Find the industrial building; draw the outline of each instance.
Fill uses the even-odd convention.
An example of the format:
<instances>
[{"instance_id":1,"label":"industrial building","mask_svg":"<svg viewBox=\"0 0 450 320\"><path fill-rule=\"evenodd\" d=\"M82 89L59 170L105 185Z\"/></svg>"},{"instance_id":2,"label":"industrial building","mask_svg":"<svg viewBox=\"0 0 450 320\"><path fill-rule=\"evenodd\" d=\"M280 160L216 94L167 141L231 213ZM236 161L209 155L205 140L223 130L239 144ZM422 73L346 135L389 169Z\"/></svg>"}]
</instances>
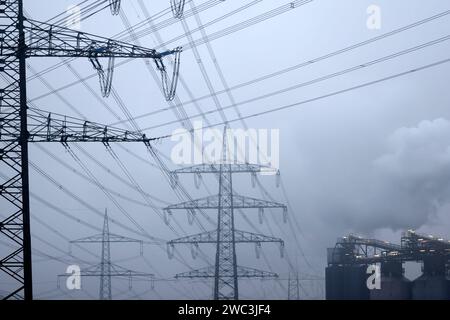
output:
<instances>
[{"instance_id":1,"label":"industrial building","mask_svg":"<svg viewBox=\"0 0 450 320\"><path fill-rule=\"evenodd\" d=\"M419 234L412 230L402 233L401 244L395 244L375 239L368 239L352 235L338 239L334 248L328 248L328 265L326 269L326 300L333 300L450 300L450 241L430 235ZM416 262L422 264L422 274L412 281L406 278L404 264L406 262ZM379 285L375 288L369 287L370 278L373 274L378 277ZM369 266L376 266L376 272L371 272Z\"/></svg>"}]
</instances>

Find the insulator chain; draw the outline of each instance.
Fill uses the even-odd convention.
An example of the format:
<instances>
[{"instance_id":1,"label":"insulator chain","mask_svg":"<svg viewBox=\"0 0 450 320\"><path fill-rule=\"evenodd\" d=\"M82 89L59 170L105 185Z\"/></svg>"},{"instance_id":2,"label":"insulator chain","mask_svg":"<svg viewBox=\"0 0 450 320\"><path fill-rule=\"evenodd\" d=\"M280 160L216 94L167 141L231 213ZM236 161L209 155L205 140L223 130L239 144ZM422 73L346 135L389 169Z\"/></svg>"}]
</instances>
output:
<instances>
[{"instance_id":1,"label":"insulator chain","mask_svg":"<svg viewBox=\"0 0 450 320\"><path fill-rule=\"evenodd\" d=\"M151 290L154 290L155 288L155 283L154 279L151 279L150 282L150 286Z\"/></svg>"},{"instance_id":2,"label":"insulator chain","mask_svg":"<svg viewBox=\"0 0 450 320\"><path fill-rule=\"evenodd\" d=\"M200 172L195 172L194 177L194 182L196 189L199 189L202 182L202 176Z\"/></svg>"},{"instance_id":3,"label":"insulator chain","mask_svg":"<svg viewBox=\"0 0 450 320\"><path fill-rule=\"evenodd\" d=\"M168 210L164 210L163 213L164 217L164 221L166 225L169 225L172 217L172 213L170 209L166 209Z\"/></svg>"},{"instance_id":4,"label":"insulator chain","mask_svg":"<svg viewBox=\"0 0 450 320\"><path fill-rule=\"evenodd\" d=\"M255 245L256 258L259 259L260 259L261 254L262 246L260 242L256 242Z\"/></svg>"},{"instance_id":5,"label":"insulator chain","mask_svg":"<svg viewBox=\"0 0 450 320\"><path fill-rule=\"evenodd\" d=\"M198 253L199 249L198 243L192 243L191 246L191 253L192 257L194 260L198 257Z\"/></svg>"},{"instance_id":6,"label":"insulator chain","mask_svg":"<svg viewBox=\"0 0 450 320\"><path fill-rule=\"evenodd\" d=\"M252 172L251 175L251 180L252 188L255 188L256 186L256 181L257 177L255 172Z\"/></svg>"},{"instance_id":7,"label":"insulator chain","mask_svg":"<svg viewBox=\"0 0 450 320\"><path fill-rule=\"evenodd\" d=\"M171 0L170 2L173 15L175 18L179 18L179 19L183 17L184 10L185 4L185 0Z\"/></svg>"},{"instance_id":8,"label":"insulator chain","mask_svg":"<svg viewBox=\"0 0 450 320\"><path fill-rule=\"evenodd\" d=\"M262 224L263 224L264 218L264 208L260 208L258 209L258 213L259 223Z\"/></svg>"},{"instance_id":9,"label":"insulator chain","mask_svg":"<svg viewBox=\"0 0 450 320\"><path fill-rule=\"evenodd\" d=\"M133 276L129 275L129 288L131 291L132 287L132 277Z\"/></svg>"},{"instance_id":10,"label":"insulator chain","mask_svg":"<svg viewBox=\"0 0 450 320\"><path fill-rule=\"evenodd\" d=\"M115 58L111 55L108 59L108 66L106 72L98 59L98 52L111 52L111 45L109 44L107 48L96 48L94 42L91 46L89 55L89 59L94 68L98 73L101 91L103 97L107 98L110 94L111 90L114 71Z\"/></svg>"},{"instance_id":11,"label":"insulator chain","mask_svg":"<svg viewBox=\"0 0 450 320\"><path fill-rule=\"evenodd\" d=\"M176 188L178 184L179 178L177 174L172 172L170 174L170 182L171 188Z\"/></svg>"},{"instance_id":12,"label":"insulator chain","mask_svg":"<svg viewBox=\"0 0 450 320\"><path fill-rule=\"evenodd\" d=\"M284 242L281 242L280 245L280 257L283 258L284 258L285 251L285 247Z\"/></svg>"},{"instance_id":13,"label":"insulator chain","mask_svg":"<svg viewBox=\"0 0 450 320\"><path fill-rule=\"evenodd\" d=\"M288 215L288 211L287 207L284 207L283 210L283 222L286 223L287 223Z\"/></svg>"},{"instance_id":14,"label":"insulator chain","mask_svg":"<svg viewBox=\"0 0 450 320\"><path fill-rule=\"evenodd\" d=\"M167 245L167 250L168 258L171 259L174 257L174 245L169 243Z\"/></svg>"},{"instance_id":15,"label":"insulator chain","mask_svg":"<svg viewBox=\"0 0 450 320\"><path fill-rule=\"evenodd\" d=\"M178 82L180 64L181 48L180 46L174 50L174 56L172 78L170 79L167 73L167 70L162 59L162 57L154 59L157 68L161 74L162 85L164 94L167 101L172 101L176 94L176 90Z\"/></svg>"},{"instance_id":16,"label":"insulator chain","mask_svg":"<svg viewBox=\"0 0 450 320\"><path fill-rule=\"evenodd\" d=\"M276 177L276 187L279 188L280 186L281 179L281 175L279 170L277 170Z\"/></svg>"},{"instance_id":17,"label":"insulator chain","mask_svg":"<svg viewBox=\"0 0 450 320\"><path fill-rule=\"evenodd\" d=\"M187 213L188 221L189 225L193 225L194 219L195 221L195 216L196 214L194 209L188 209Z\"/></svg>"},{"instance_id":18,"label":"insulator chain","mask_svg":"<svg viewBox=\"0 0 450 320\"><path fill-rule=\"evenodd\" d=\"M121 0L109 0L110 4L110 7L112 15L118 15L120 11L121 4Z\"/></svg>"}]
</instances>

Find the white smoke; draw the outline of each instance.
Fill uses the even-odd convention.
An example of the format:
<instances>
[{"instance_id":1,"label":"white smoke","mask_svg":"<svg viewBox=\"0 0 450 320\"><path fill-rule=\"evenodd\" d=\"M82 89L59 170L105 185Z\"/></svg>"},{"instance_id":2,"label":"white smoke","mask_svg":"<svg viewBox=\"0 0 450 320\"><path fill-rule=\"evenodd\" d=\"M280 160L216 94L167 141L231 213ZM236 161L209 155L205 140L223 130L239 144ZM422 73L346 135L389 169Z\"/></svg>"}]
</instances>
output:
<instances>
[{"instance_id":1,"label":"white smoke","mask_svg":"<svg viewBox=\"0 0 450 320\"><path fill-rule=\"evenodd\" d=\"M422 121L415 127L406 127L398 129L389 137L387 145L389 151L374 161L375 183L374 188L375 196L372 200L379 201L372 206L381 212L372 212L368 222L373 223L372 227L408 228L419 228L434 218L439 208L450 202L450 121L440 118L432 121Z\"/></svg>"},{"instance_id":2,"label":"white smoke","mask_svg":"<svg viewBox=\"0 0 450 320\"><path fill-rule=\"evenodd\" d=\"M417 126L399 128L389 135L383 148L377 156L367 162L360 162L361 167L356 160L353 167L338 161L333 162L341 167L328 176L328 182L322 185L320 190L322 198L328 200L319 203L316 208L325 224L333 227L334 232L341 234L352 232L367 234L372 234L379 229L387 229L398 231L411 228L416 229L439 220L437 213L443 211L446 205L450 205L450 121L441 118L430 121L422 121Z\"/></svg>"}]
</instances>

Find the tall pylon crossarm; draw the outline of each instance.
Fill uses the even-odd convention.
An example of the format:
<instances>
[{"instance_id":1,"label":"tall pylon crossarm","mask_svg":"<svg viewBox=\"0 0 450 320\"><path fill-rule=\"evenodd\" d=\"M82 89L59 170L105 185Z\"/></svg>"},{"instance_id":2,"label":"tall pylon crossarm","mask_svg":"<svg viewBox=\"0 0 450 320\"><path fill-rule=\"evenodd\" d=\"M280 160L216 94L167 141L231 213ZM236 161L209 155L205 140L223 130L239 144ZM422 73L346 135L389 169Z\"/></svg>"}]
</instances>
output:
<instances>
[{"instance_id":1,"label":"tall pylon crossarm","mask_svg":"<svg viewBox=\"0 0 450 320\"><path fill-rule=\"evenodd\" d=\"M217 239L217 231L215 230L213 231L205 232L176 239L172 240L168 242L168 245L182 244L201 243L216 243Z\"/></svg>"},{"instance_id":2,"label":"tall pylon crossarm","mask_svg":"<svg viewBox=\"0 0 450 320\"><path fill-rule=\"evenodd\" d=\"M28 57L84 57L88 58L94 55L98 58L107 58L111 57L120 58L139 58L160 59L168 55L173 55L182 50L180 48L159 52L155 49L147 48L108 38L95 35L88 33L70 29L65 27L27 19L24 24L24 28L26 40L26 53Z\"/></svg>"},{"instance_id":3,"label":"tall pylon crossarm","mask_svg":"<svg viewBox=\"0 0 450 320\"><path fill-rule=\"evenodd\" d=\"M269 208L280 208L284 210L287 209L287 206L283 204L275 202L233 194L233 202L227 202L222 204L222 208L232 208L246 209ZM192 209L215 209L219 206L220 198L219 194L206 197L202 198L184 202L168 206L164 209L167 211L169 210Z\"/></svg>"},{"instance_id":4,"label":"tall pylon crossarm","mask_svg":"<svg viewBox=\"0 0 450 320\"><path fill-rule=\"evenodd\" d=\"M215 163L203 164L182 168L170 172L171 177L174 181L178 181L179 178L178 175L183 174L194 174L194 180L196 188L198 189L202 178L202 174L215 174L218 178L220 171L220 164ZM271 167L262 165L254 164L230 164L226 166L223 166L222 170L230 170L233 174L238 173L250 173L252 178L252 184L255 185L255 180L256 174L266 172L273 169ZM279 170L277 173L277 184L279 177Z\"/></svg>"},{"instance_id":5,"label":"tall pylon crossarm","mask_svg":"<svg viewBox=\"0 0 450 320\"><path fill-rule=\"evenodd\" d=\"M278 278L278 274L272 272L264 271L252 268L247 267L237 266L236 273L238 278L261 278L259 279L268 278ZM186 272L180 273L175 275L175 278L179 279L180 278L215 278L215 269L214 265L209 267L203 268Z\"/></svg>"},{"instance_id":6,"label":"tall pylon crossarm","mask_svg":"<svg viewBox=\"0 0 450 320\"><path fill-rule=\"evenodd\" d=\"M161 75L162 84L166 100L173 100L176 91L178 80L180 64L181 47L170 50L159 52L154 49L133 45L128 43L86 33L60 26L28 19L25 23L24 29L26 42L24 46L26 57L82 57L89 58L92 65L99 75L102 94L104 97L108 97L111 89L115 58L131 58L152 59ZM170 55L174 55L174 59L172 76L169 77L163 58ZM108 67L105 69L99 61L100 58L108 58Z\"/></svg>"},{"instance_id":7,"label":"tall pylon crossarm","mask_svg":"<svg viewBox=\"0 0 450 320\"><path fill-rule=\"evenodd\" d=\"M175 239L168 242L167 241L168 253L169 258L171 258L173 249L175 245L182 244L191 244L192 248L192 255L194 259L197 256L199 244L213 244L217 243L217 230L213 231L206 232ZM277 243L279 246L281 258L284 256L284 242L282 239L261 234L253 233L245 231L235 230L234 235L235 239L235 243L251 243L255 244L256 248L256 255L258 259L260 255L261 243Z\"/></svg>"},{"instance_id":8,"label":"tall pylon crossarm","mask_svg":"<svg viewBox=\"0 0 450 320\"><path fill-rule=\"evenodd\" d=\"M139 142L148 143L155 142L161 138L149 138L144 134L113 127L64 115L52 113L42 110L33 108L29 108L28 123L28 132L27 134L29 142L60 142L64 144L71 142L100 142L107 144L110 142ZM0 124L6 129L2 136L2 141L14 141L18 139L17 133L13 131L10 123L4 123L0 118Z\"/></svg>"},{"instance_id":9,"label":"tall pylon crossarm","mask_svg":"<svg viewBox=\"0 0 450 320\"><path fill-rule=\"evenodd\" d=\"M283 240L279 238L267 236L260 234L245 231L235 230L235 239L236 243L246 243L265 242L270 243L268 242L284 244ZM217 230L212 231L201 233L180 238L172 240L167 243L170 245L180 244L199 243L217 243Z\"/></svg>"},{"instance_id":10,"label":"tall pylon crossarm","mask_svg":"<svg viewBox=\"0 0 450 320\"><path fill-rule=\"evenodd\" d=\"M102 265L100 264L81 269L80 273L82 277L89 277L98 278L104 276L112 277L117 278L127 278L130 283L130 289L131 287L131 283L134 278L137 278L142 280L146 280L151 282L153 288L153 282L155 279L155 275L151 273L139 272L132 270L124 268L113 263L111 263L111 271L108 273L104 273L100 270L102 270ZM67 278L69 274L59 274L57 277L57 283L59 288L61 278Z\"/></svg>"},{"instance_id":11,"label":"tall pylon crossarm","mask_svg":"<svg viewBox=\"0 0 450 320\"><path fill-rule=\"evenodd\" d=\"M172 171L173 174L190 174L199 172L202 173L220 173L220 164L216 164L212 163L213 164L203 164L182 168ZM230 170L233 173L261 173L265 169L267 169L271 167L261 165L253 164L232 164L225 167L221 169L224 171Z\"/></svg>"},{"instance_id":12,"label":"tall pylon crossarm","mask_svg":"<svg viewBox=\"0 0 450 320\"><path fill-rule=\"evenodd\" d=\"M249 209L259 209L260 221L262 224L262 214L266 208L278 209L276 208L283 209L283 221L287 223L287 206L281 203L270 201L233 194L233 203L224 204L226 208ZM202 209L217 209L219 206L220 195L214 195L206 197L188 201L168 206L164 208L165 216L167 217L166 221L168 224L169 218L173 210L187 210L190 223L192 222L195 215L195 210Z\"/></svg>"}]
</instances>

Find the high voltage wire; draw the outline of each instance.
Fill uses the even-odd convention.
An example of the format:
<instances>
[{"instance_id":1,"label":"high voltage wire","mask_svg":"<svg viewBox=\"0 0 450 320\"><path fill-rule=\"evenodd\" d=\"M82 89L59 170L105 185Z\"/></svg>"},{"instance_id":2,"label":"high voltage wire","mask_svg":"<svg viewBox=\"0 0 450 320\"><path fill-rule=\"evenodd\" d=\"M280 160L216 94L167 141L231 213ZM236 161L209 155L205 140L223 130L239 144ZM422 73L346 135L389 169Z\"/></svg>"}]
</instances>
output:
<instances>
[{"instance_id":1,"label":"high voltage wire","mask_svg":"<svg viewBox=\"0 0 450 320\"><path fill-rule=\"evenodd\" d=\"M142 1L140 0L139 3L141 7L145 14L145 7ZM159 42L162 42L162 38L159 36L158 32L156 32L156 36ZM185 33L188 34L189 34L189 30L186 29L186 26L185 29ZM184 19L182 19L182 22L184 26ZM205 77L206 70L204 70L204 75ZM196 13L194 8L191 9ZM193 2L191 2L191 6L193 6ZM133 37L134 40L137 37ZM197 17L197 14L194 15ZM186 85L186 89L188 89L187 87ZM206 76L207 78L207 73Z\"/></svg>"},{"instance_id":2,"label":"high voltage wire","mask_svg":"<svg viewBox=\"0 0 450 320\"><path fill-rule=\"evenodd\" d=\"M116 96L119 101L119 105L121 105L124 112L127 113L128 113L128 117L131 117L131 115L124 105L122 101L122 104L121 101L120 97L116 95ZM85 117L81 115L84 119ZM63 100L63 102L67 102L65 101ZM114 91L113 94L114 96Z\"/></svg>"},{"instance_id":3,"label":"high voltage wire","mask_svg":"<svg viewBox=\"0 0 450 320\"><path fill-rule=\"evenodd\" d=\"M225 29L221 31L217 31L221 34L215 33L214 39L210 36L210 41L215 40L220 38L242 30L259 23L265 21L270 18L273 18L279 15L290 11L299 7L297 6L291 6L289 3L274 10L265 13L253 19L248 19L243 22L239 24L234 25L232 30ZM70 83L55 90L58 91L66 89L79 83L78 81ZM124 60L116 64L116 68L121 66L132 61L133 60L128 59L124 59ZM52 94L52 92L49 92L32 99L30 100L33 101L39 99ZM92 74L84 78L84 80L88 80L98 75L96 74ZM306 4L310 2L303 3L303 1L296 1L295 3L302 6ZM267 13L271 13L273 11L272 15L269 17L266 16ZM280 8L285 9L280 11ZM217 0L221 2L223 1ZM308 1L314 1L310 0Z\"/></svg>"},{"instance_id":4,"label":"high voltage wire","mask_svg":"<svg viewBox=\"0 0 450 320\"><path fill-rule=\"evenodd\" d=\"M117 39L121 41L127 41L127 38L123 38L127 34L129 38L128 32L137 29L146 25L149 21L153 21L165 16L170 13L170 8L166 8L168 9L163 10L158 13L151 16L146 17L144 20L133 26L128 27L124 30L113 36L112 39ZM171 17L171 18L164 20L157 24L152 28L153 32L157 31L170 26L178 22L178 19ZM42 75L57 69L61 67L66 63L73 61L75 58L70 59L64 59L64 61L42 70L39 74ZM211 0L207 2L208 6L205 6L205 4L202 4L200 10L202 11L210 8L222 2L221 0ZM28 77L28 80L33 80L36 78L32 77ZM117 66L121 66L120 62ZM189 15L189 12L184 15Z\"/></svg>"},{"instance_id":5,"label":"high voltage wire","mask_svg":"<svg viewBox=\"0 0 450 320\"><path fill-rule=\"evenodd\" d=\"M38 166L34 162L30 161L30 167L34 169L34 170L45 178L59 189L84 206L101 217L103 213L79 197L56 181L52 176L43 170ZM140 236L143 236L158 243L165 243L165 240L155 238L147 234L141 230L137 231L115 220L111 219L111 222L118 225L124 229ZM137 230L141 229L140 225Z\"/></svg>"},{"instance_id":6,"label":"high voltage wire","mask_svg":"<svg viewBox=\"0 0 450 320\"><path fill-rule=\"evenodd\" d=\"M182 257L176 257L176 259L183 263L186 266L190 269L192 269ZM68 194L80 202L81 199L82 198L77 197L72 193L70 194ZM101 188L101 185L97 182L93 182ZM82 201L81 202L81 203L85 205L87 204ZM60 189L63 190L62 186L60 184ZM92 174L91 177L93 179L95 178ZM163 250L165 250L165 248L163 248L159 247ZM78 163L83 166L85 166L81 163ZM140 234L142 237L142 234L141 233L137 233ZM208 261L204 261L207 262L208 264ZM49 176L46 177L49 178Z\"/></svg>"},{"instance_id":7,"label":"high voltage wire","mask_svg":"<svg viewBox=\"0 0 450 320\"><path fill-rule=\"evenodd\" d=\"M170 185L172 182L172 178L169 174L169 170L159 157L153 148L151 150L149 149L150 152L159 165L161 170L166 178ZM193 200L189 194L181 184L177 184L172 188L180 199L183 199L182 196L183 195L190 200ZM120 15L126 27L129 25L128 19L124 13ZM213 223L211 219L201 210L201 214L211 223ZM134 33L128 27L130 35L135 41L139 41L134 37ZM145 9L145 6L141 1L140 4L142 8L145 15L148 16L148 15ZM140 132L142 130L135 124L136 128L135 129ZM149 69L150 73L153 75L153 69ZM196 217L195 220L198 225L200 223ZM204 231L206 230L200 225L201 230ZM184 110L181 107L181 111L183 111L183 114L186 114ZM155 31L158 38L158 31ZM179 99L176 95L174 99Z\"/></svg>"},{"instance_id":8,"label":"high voltage wire","mask_svg":"<svg viewBox=\"0 0 450 320\"><path fill-rule=\"evenodd\" d=\"M450 14L450 10L445 11L427 18L402 27L381 35L355 44L338 50L300 63L277 71L230 87L229 90L234 91L232 90L240 89L271 78L285 74L289 72L303 68L317 63L342 54L376 42L403 32L447 16ZM167 107L146 113L135 118L136 120L170 110L170 108ZM212 97L208 94L189 101L182 102L185 105L200 101ZM227 92L226 90L221 90L213 93L219 95ZM117 122L111 125L123 123L124 122Z\"/></svg>"},{"instance_id":9,"label":"high voltage wire","mask_svg":"<svg viewBox=\"0 0 450 320\"><path fill-rule=\"evenodd\" d=\"M53 153L38 144L36 144L37 147L51 158L56 161L70 171L81 177L91 183L95 185L94 180L80 172L72 166L64 161ZM137 204L141 206L147 207L149 206L147 203L141 202L135 199L130 198L120 193L109 188L104 187L112 194L118 197L126 200L132 203ZM117 179L131 188L133 189L135 188L124 179L114 173L105 166L104 168L110 174ZM154 197L158 201L160 201L163 205L167 205L169 203ZM91 156L89 153L85 155ZM148 196L153 197L153 196L147 194ZM96 160L95 158L90 160Z\"/></svg>"},{"instance_id":10,"label":"high voltage wire","mask_svg":"<svg viewBox=\"0 0 450 320\"><path fill-rule=\"evenodd\" d=\"M30 162L30 166L42 175L48 180L54 184L57 188L65 192L75 200L92 211L102 215L102 212L98 211L82 199L66 189L49 175L42 170L34 164ZM33 198L56 211L56 212L61 213L77 222L94 229L94 230L101 231L101 229L92 225L88 223L83 222L83 220L79 219L59 208L58 208L51 203L40 197L35 194L32 194L32 198ZM111 219L110 221L114 224L116 224L124 229L141 236L146 236L141 233L135 231L115 220ZM181 257L175 256L175 259L180 261L184 265L190 269L192 269L186 261ZM159 247L165 252L165 248Z\"/></svg>"},{"instance_id":11,"label":"high voltage wire","mask_svg":"<svg viewBox=\"0 0 450 320\"><path fill-rule=\"evenodd\" d=\"M214 64L216 72L219 76L222 85L228 93L228 97L232 103L239 118L241 116L239 111L235 104L235 100L231 92L220 66L218 60L210 43L208 34L206 32L204 26L198 13L195 9L193 0L190 4L194 13L194 17L198 27L201 32L202 41L205 43L210 57ZM224 122L227 123L227 118L223 110L222 105L216 94L214 94L214 88L207 71L202 61L201 55L196 46L192 46L195 59L202 74L204 80L213 99L216 108ZM181 22L185 33L191 46L193 42L192 33L185 19L182 19ZM247 128L245 121L242 121L245 128ZM268 264L270 271L274 270ZM206 118L203 113L201 117ZM253 226L258 232L259 230ZM273 237L273 233L271 230L271 234ZM254 4L259 2L257 0ZM242 211L239 212L243 215Z\"/></svg>"},{"instance_id":12,"label":"high voltage wire","mask_svg":"<svg viewBox=\"0 0 450 320\"><path fill-rule=\"evenodd\" d=\"M73 6L74 8L78 8L80 11L70 13L66 10L60 13L45 21L47 23L51 23L55 25L67 24L71 19L82 21L88 18L87 14L95 14L103 10L109 6L109 4L99 9L98 8L103 4L107 3L110 0L98 0L83 7L82 5L90 0L85 0Z\"/></svg>"},{"instance_id":13,"label":"high voltage wire","mask_svg":"<svg viewBox=\"0 0 450 320\"><path fill-rule=\"evenodd\" d=\"M336 77L354 72L398 57L432 46L442 43L446 41L450 40L450 35L445 36L417 46L413 47L370 61L333 73L311 80L285 88L268 93L238 102L237 105L241 106L244 105L271 97L314 84L328 80ZM144 131L158 128L170 125L177 122L173 120L164 123L144 128ZM216 113L216 110L210 110L202 112L207 115ZM190 119L196 118L201 116L201 114L197 114L190 116ZM223 107L224 110L233 108L232 104L227 106ZM239 116L236 121L242 120ZM244 116L243 119L248 118L248 116Z\"/></svg>"},{"instance_id":14,"label":"high voltage wire","mask_svg":"<svg viewBox=\"0 0 450 320\"><path fill-rule=\"evenodd\" d=\"M291 106L285 106L276 108L273 110L269 110L257 114L249 115L242 117L238 117L230 121L232 122L237 121L241 121L250 117L266 114L270 112L275 112L274 110L278 111L289 107L293 107L293 105L289 105ZM389 80L395 77L402 76L408 74L408 72L407 73L401 74L383 79L382 80L378 80L378 82L368 83L365 84L360 86L354 87L353 86L351 90L355 90L358 88ZM414 72L416 72L424 69L430 67L442 64L448 62L448 60L443 60L443 61L417 69L411 70L409 73ZM342 91L337 91L342 93L347 92L351 89L349 89ZM199 41L204 41L204 39L200 39Z\"/></svg>"},{"instance_id":15,"label":"high voltage wire","mask_svg":"<svg viewBox=\"0 0 450 320\"><path fill-rule=\"evenodd\" d=\"M394 74L390 76L371 81L365 83L329 93L312 98L289 104L268 109L268 110L244 116L239 118L235 118L227 121L230 123L240 121L243 119L248 119L258 117L269 114L285 110L290 109L314 102L346 93L385 82L402 77L416 73L439 66L443 65L450 62L450 58L446 59L440 60L433 63L422 66L416 68L410 69L404 72ZM216 127L224 124L223 122L219 122L212 125L211 127ZM208 128L208 126L204 126L201 128L196 128L196 130L202 130ZM171 136L177 135L176 133Z\"/></svg>"},{"instance_id":16,"label":"high voltage wire","mask_svg":"<svg viewBox=\"0 0 450 320\"><path fill-rule=\"evenodd\" d=\"M91 177L92 179L96 180L94 176L91 174L90 173L88 168L83 165L84 164L80 162L82 161L78 161L78 157L73 153L71 153L72 156L82 167ZM35 166L34 169L35 169L45 177L50 179L50 181L57 185L57 182L39 168ZM130 221L131 220L133 223L133 219L129 216L127 215ZM62 189L62 187L63 186L59 185L59 188ZM142 229L141 232L145 233L144 229L143 231ZM21 16L20 11L19 12L19 16ZM139 230L139 228L140 227L135 224L138 228ZM31 287L31 282L30 284L30 289ZM32 162L31 165L32 166L33 166ZM115 199L111 199L112 201Z\"/></svg>"}]
</instances>

